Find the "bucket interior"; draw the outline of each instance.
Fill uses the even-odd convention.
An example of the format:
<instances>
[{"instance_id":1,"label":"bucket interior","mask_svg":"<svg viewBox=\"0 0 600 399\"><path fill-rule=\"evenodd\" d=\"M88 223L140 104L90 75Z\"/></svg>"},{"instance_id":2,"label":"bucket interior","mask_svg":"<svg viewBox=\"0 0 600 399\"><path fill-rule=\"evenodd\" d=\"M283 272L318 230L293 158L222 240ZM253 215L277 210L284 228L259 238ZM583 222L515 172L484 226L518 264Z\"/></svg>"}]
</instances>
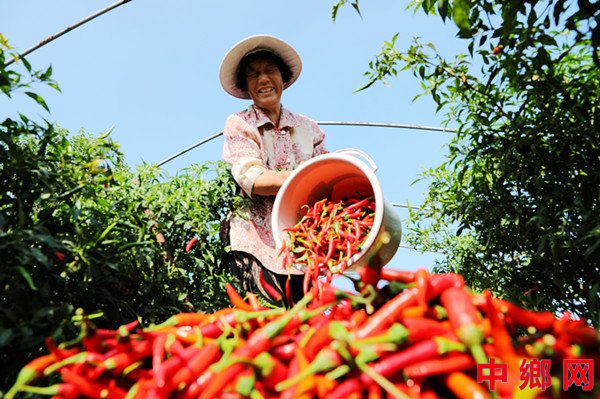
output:
<instances>
[{"instance_id":1,"label":"bucket interior","mask_svg":"<svg viewBox=\"0 0 600 399\"><path fill-rule=\"evenodd\" d=\"M276 200L273 212L273 232L277 245L287 238L287 233L282 230L296 225L303 212L301 206L306 205L312 205L323 198L327 198L333 201L338 201L345 197L357 196L362 197L374 196L378 209L381 205L382 194L379 189L375 190L365 171L358 165L343 158L327 157L315 162L310 162L299 169L294 173L282 188Z\"/></svg>"}]
</instances>

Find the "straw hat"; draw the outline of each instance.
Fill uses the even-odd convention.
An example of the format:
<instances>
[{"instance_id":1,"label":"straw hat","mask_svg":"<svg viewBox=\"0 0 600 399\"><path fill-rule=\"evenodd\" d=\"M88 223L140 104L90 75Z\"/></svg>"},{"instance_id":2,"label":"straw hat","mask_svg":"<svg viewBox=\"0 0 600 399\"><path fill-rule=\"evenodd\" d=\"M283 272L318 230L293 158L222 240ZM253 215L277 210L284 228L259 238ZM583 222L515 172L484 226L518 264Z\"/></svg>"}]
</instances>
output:
<instances>
[{"instance_id":1,"label":"straw hat","mask_svg":"<svg viewBox=\"0 0 600 399\"><path fill-rule=\"evenodd\" d=\"M280 58L289 67L291 74L290 79L286 82L284 82L283 89L287 88L293 84L299 76L302 68L302 63L298 54L292 46L282 40L270 35L251 35L233 46L226 54L221 63L219 75L221 84L225 91L235 97L243 99L250 99L249 94L237 86L237 75L240 62L245 56L255 52L264 50L272 52Z\"/></svg>"}]
</instances>

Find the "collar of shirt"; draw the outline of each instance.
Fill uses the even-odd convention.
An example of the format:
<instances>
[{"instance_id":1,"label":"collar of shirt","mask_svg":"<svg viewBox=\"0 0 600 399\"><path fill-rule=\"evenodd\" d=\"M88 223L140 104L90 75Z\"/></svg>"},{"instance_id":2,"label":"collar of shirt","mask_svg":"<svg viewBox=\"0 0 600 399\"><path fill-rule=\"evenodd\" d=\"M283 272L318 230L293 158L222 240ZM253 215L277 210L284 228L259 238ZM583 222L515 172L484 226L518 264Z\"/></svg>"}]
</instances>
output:
<instances>
[{"instance_id":1,"label":"collar of shirt","mask_svg":"<svg viewBox=\"0 0 600 399\"><path fill-rule=\"evenodd\" d=\"M272 124L271 120L267 116L262 109L261 109L253 104L248 108L248 114L249 118L247 121L253 124L258 128L263 126L267 124ZM279 130L293 127L298 126L300 122L295 114L282 107L281 115L279 125L277 128Z\"/></svg>"}]
</instances>

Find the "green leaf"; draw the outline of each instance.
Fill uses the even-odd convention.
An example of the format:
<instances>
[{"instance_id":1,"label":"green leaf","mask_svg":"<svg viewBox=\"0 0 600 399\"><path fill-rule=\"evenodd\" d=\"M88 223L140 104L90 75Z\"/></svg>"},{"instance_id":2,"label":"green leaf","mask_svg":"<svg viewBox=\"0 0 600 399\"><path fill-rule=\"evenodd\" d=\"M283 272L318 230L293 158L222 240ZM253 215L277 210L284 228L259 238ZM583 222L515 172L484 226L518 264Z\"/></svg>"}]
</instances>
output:
<instances>
[{"instance_id":1,"label":"green leaf","mask_svg":"<svg viewBox=\"0 0 600 399\"><path fill-rule=\"evenodd\" d=\"M340 7L344 4L345 4L345 0L340 0L340 1L332 6L332 18L333 22L335 22L337 17L337 13L338 13Z\"/></svg>"},{"instance_id":2,"label":"green leaf","mask_svg":"<svg viewBox=\"0 0 600 399\"><path fill-rule=\"evenodd\" d=\"M362 15L361 12L359 8L358 0L355 1L351 3L352 6L358 14L362 19Z\"/></svg>"},{"instance_id":3,"label":"green leaf","mask_svg":"<svg viewBox=\"0 0 600 399\"><path fill-rule=\"evenodd\" d=\"M449 4L447 0L438 0L437 3L438 12L441 17L443 21L445 21L448 15L449 8Z\"/></svg>"},{"instance_id":4,"label":"green leaf","mask_svg":"<svg viewBox=\"0 0 600 399\"><path fill-rule=\"evenodd\" d=\"M47 105L42 97L36 93L30 92L25 92L26 95L33 99L40 105L49 112L49 109Z\"/></svg>"},{"instance_id":5,"label":"green leaf","mask_svg":"<svg viewBox=\"0 0 600 399\"><path fill-rule=\"evenodd\" d=\"M0 347L7 347L13 335L13 333L12 329L8 328L3 328L0 332Z\"/></svg>"},{"instance_id":6,"label":"green leaf","mask_svg":"<svg viewBox=\"0 0 600 399\"><path fill-rule=\"evenodd\" d=\"M471 0L455 0L453 7L453 17L455 24L459 27L461 31L465 31L470 28L470 24L469 17L471 6Z\"/></svg>"},{"instance_id":7,"label":"green leaf","mask_svg":"<svg viewBox=\"0 0 600 399\"><path fill-rule=\"evenodd\" d=\"M27 60L26 58L22 57L18 58L20 59L27 70L27 71L31 73L32 69L31 65Z\"/></svg>"}]
</instances>

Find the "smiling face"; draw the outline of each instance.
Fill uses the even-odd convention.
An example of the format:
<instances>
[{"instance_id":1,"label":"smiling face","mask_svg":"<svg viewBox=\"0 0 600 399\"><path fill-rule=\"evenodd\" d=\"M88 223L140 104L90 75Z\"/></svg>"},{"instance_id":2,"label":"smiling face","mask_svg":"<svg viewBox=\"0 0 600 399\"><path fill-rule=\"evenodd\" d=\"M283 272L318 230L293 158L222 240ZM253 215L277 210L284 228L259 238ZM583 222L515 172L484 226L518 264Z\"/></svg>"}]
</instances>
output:
<instances>
[{"instance_id":1,"label":"smiling face","mask_svg":"<svg viewBox=\"0 0 600 399\"><path fill-rule=\"evenodd\" d=\"M281 96L283 89L283 80L282 75L277 65L273 60L265 59L258 59L248 62L245 66L244 73L246 80L247 90L254 104L266 111L268 113L279 113Z\"/></svg>"}]
</instances>

